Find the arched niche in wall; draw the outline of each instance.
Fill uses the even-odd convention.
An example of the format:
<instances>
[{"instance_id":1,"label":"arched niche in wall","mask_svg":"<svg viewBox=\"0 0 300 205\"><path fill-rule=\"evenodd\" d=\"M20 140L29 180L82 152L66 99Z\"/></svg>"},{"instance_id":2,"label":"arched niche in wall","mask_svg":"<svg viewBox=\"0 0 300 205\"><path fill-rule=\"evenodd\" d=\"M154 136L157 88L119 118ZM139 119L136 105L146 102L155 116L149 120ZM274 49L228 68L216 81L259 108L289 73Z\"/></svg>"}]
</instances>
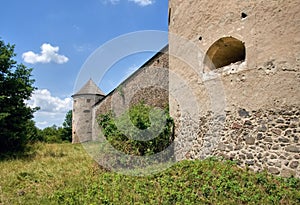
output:
<instances>
[{"instance_id":1,"label":"arched niche in wall","mask_svg":"<svg viewBox=\"0 0 300 205\"><path fill-rule=\"evenodd\" d=\"M218 40L211 45L206 54L204 60L204 65L210 70L223 67L240 61L244 61L246 56L246 51L245 46L243 42L233 37L223 37Z\"/></svg>"}]
</instances>

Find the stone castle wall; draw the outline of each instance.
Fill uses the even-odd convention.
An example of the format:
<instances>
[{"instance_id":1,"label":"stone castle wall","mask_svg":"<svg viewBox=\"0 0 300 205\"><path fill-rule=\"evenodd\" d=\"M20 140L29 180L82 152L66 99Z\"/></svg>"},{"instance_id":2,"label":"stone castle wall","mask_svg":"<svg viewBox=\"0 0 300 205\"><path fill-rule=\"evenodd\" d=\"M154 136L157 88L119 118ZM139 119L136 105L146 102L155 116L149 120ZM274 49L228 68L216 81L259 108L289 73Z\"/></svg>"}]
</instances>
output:
<instances>
[{"instance_id":1,"label":"stone castle wall","mask_svg":"<svg viewBox=\"0 0 300 205\"><path fill-rule=\"evenodd\" d=\"M293 176L300 177L300 140L299 136L300 132L300 123L299 119L300 115L299 107L290 106L272 109L248 110L241 108L237 108L235 112L230 111L226 112L226 116L220 130L214 133L211 128L215 128L218 124L213 124L214 120L212 113L208 113L199 119L200 129L197 137L189 139L189 135L183 132L187 137L192 143L190 151L186 152L184 157L188 159L201 159L210 155L223 157L224 159L236 160L239 165L244 167L246 166L255 171L259 171L266 170L273 174L279 174L285 177ZM213 147L213 143L205 139L212 138L217 134L219 142Z\"/></svg>"},{"instance_id":2,"label":"stone castle wall","mask_svg":"<svg viewBox=\"0 0 300 205\"><path fill-rule=\"evenodd\" d=\"M230 0L231 1L197 0L184 1L180 0L169 0L169 47L149 60L146 64L98 103L92 107L92 140L97 140L101 132L96 119L100 115L112 110L118 115L122 113L132 105L142 101L150 105L161 108L169 103L171 115L175 122L175 154L177 160L188 159L201 159L211 156L218 156L237 161L240 166L246 166L255 171L267 170L275 175L300 177L300 64L300 5L295 1L286 0L252 1ZM231 64L218 67L211 66L229 60L239 59Z\"/></svg>"},{"instance_id":3,"label":"stone castle wall","mask_svg":"<svg viewBox=\"0 0 300 205\"><path fill-rule=\"evenodd\" d=\"M146 63L131 76L123 82L114 90L109 94L101 101L93 107L93 139L96 140L101 132L98 124L96 119L100 114L104 114L112 110L118 116L125 112L129 107L138 103L143 102L154 107L163 108L168 105L168 87L169 83L168 79L168 49L166 46L161 52L157 54Z\"/></svg>"},{"instance_id":4,"label":"stone castle wall","mask_svg":"<svg viewBox=\"0 0 300 205\"><path fill-rule=\"evenodd\" d=\"M299 153L300 149L299 137L300 81L300 5L294 1L242 1L238 0L226 1L213 1L209 0L197 1L183 1L171 0L169 4L170 10L169 24L170 76L169 83L170 93L170 111L175 121L175 151L177 160L203 158L216 155L235 160L242 166L246 165L256 171L265 169L274 174L285 176L293 175L300 177ZM208 68L204 65L206 53L214 46L219 46L214 43L225 37L233 37L243 42L246 54L244 60L221 68ZM232 48L233 56L236 48ZM176 77L170 74L177 73ZM220 58L225 54L220 54Z\"/></svg>"}]
</instances>

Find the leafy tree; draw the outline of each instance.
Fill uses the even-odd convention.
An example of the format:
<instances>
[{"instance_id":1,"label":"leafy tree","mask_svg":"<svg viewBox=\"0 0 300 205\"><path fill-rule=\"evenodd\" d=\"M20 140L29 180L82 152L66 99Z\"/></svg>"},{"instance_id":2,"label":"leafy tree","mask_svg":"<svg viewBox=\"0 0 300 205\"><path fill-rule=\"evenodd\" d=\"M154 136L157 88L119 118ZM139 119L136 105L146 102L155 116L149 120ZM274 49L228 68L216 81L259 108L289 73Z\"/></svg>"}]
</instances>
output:
<instances>
[{"instance_id":1,"label":"leafy tree","mask_svg":"<svg viewBox=\"0 0 300 205\"><path fill-rule=\"evenodd\" d=\"M63 141L70 141L71 143L72 139L72 110L69 110L66 114L65 119L63 123L62 137L61 135L61 137Z\"/></svg>"},{"instance_id":2,"label":"leafy tree","mask_svg":"<svg viewBox=\"0 0 300 205\"><path fill-rule=\"evenodd\" d=\"M55 125L50 126L38 131L38 139L41 141L48 143L60 143L64 141L68 141L71 142L72 138L72 110L69 110L66 115L62 127L59 127Z\"/></svg>"},{"instance_id":3,"label":"leafy tree","mask_svg":"<svg viewBox=\"0 0 300 205\"><path fill-rule=\"evenodd\" d=\"M28 107L24 101L29 100L31 95L36 88L33 85L34 81L31 77L32 68L28 68L22 64L18 64L13 58L17 55L14 52L14 45L6 44L0 39L0 152L2 152L22 150L27 143L32 139L34 131L34 124L31 120L33 117L33 113L38 109Z\"/></svg>"},{"instance_id":4,"label":"leafy tree","mask_svg":"<svg viewBox=\"0 0 300 205\"><path fill-rule=\"evenodd\" d=\"M63 128L59 127L55 126L57 125L52 125L52 126L44 128L44 129L39 131L39 135L41 139L41 141L49 143L61 143L62 141L61 137Z\"/></svg>"}]
</instances>

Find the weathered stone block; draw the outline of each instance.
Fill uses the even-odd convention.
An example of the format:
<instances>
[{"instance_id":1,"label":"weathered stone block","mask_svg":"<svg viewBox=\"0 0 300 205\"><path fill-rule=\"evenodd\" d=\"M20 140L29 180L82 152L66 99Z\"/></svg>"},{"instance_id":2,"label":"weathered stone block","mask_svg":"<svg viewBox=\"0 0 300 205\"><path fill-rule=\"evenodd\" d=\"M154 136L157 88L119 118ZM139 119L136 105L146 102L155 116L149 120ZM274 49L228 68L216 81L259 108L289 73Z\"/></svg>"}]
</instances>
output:
<instances>
[{"instance_id":1,"label":"weathered stone block","mask_svg":"<svg viewBox=\"0 0 300 205\"><path fill-rule=\"evenodd\" d=\"M257 135L257 139L260 140L264 139L264 137L262 133L258 133Z\"/></svg>"},{"instance_id":2,"label":"weathered stone block","mask_svg":"<svg viewBox=\"0 0 300 205\"><path fill-rule=\"evenodd\" d=\"M243 145L241 144L239 144L235 146L234 150L241 150L243 147Z\"/></svg>"},{"instance_id":3,"label":"weathered stone block","mask_svg":"<svg viewBox=\"0 0 300 205\"><path fill-rule=\"evenodd\" d=\"M280 146L278 144L274 144L272 147L273 150L279 150Z\"/></svg>"},{"instance_id":4,"label":"weathered stone block","mask_svg":"<svg viewBox=\"0 0 300 205\"><path fill-rule=\"evenodd\" d=\"M282 160L282 159L286 159L286 157L282 155L281 154L279 158Z\"/></svg>"},{"instance_id":5,"label":"weathered stone block","mask_svg":"<svg viewBox=\"0 0 300 205\"><path fill-rule=\"evenodd\" d=\"M249 126L253 125L251 124L253 123L249 120L246 120L244 123L244 125Z\"/></svg>"},{"instance_id":6,"label":"weathered stone block","mask_svg":"<svg viewBox=\"0 0 300 205\"><path fill-rule=\"evenodd\" d=\"M292 130L288 129L290 130L286 130L284 135L287 136L292 134Z\"/></svg>"},{"instance_id":7,"label":"weathered stone block","mask_svg":"<svg viewBox=\"0 0 300 205\"><path fill-rule=\"evenodd\" d=\"M291 162L290 163L290 168L295 169L298 167L299 163L299 161L293 161Z\"/></svg>"},{"instance_id":8,"label":"weathered stone block","mask_svg":"<svg viewBox=\"0 0 300 205\"><path fill-rule=\"evenodd\" d=\"M255 138L253 137L247 137L245 140L246 144L251 145L253 145L255 142Z\"/></svg>"},{"instance_id":9,"label":"weathered stone block","mask_svg":"<svg viewBox=\"0 0 300 205\"><path fill-rule=\"evenodd\" d=\"M273 153L270 157L270 159L277 159L277 156L274 154Z\"/></svg>"},{"instance_id":10,"label":"weathered stone block","mask_svg":"<svg viewBox=\"0 0 300 205\"><path fill-rule=\"evenodd\" d=\"M239 154L239 159L244 159L242 160L246 159L246 156L244 154Z\"/></svg>"},{"instance_id":11,"label":"weathered stone block","mask_svg":"<svg viewBox=\"0 0 300 205\"><path fill-rule=\"evenodd\" d=\"M289 141L289 139L287 138L279 138L279 140L278 138L279 142L288 143Z\"/></svg>"},{"instance_id":12,"label":"weathered stone block","mask_svg":"<svg viewBox=\"0 0 300 205\"><path fill-rule=\"evenodd\" d=\"M252 153L248 153L246 154L247 158L248 159L253 159L254 157Z\"/></svg>"},{"instance_id":13,"label":"weathered stone block","mask_svg":"<svg viewBox=\"0 0 300 205\"><path fill-rule=\"evenodd\" d=\"M286 122L282 119L278 119L277 118L276 123L283 123Z\"/></svg>"},{"instance_id":14,"label":"weathered stone block","mask_svg":"<svg viewBox=\"0 0 300 205\"><path fill-rule=\"evenodd\" d=\"M263 140L266 142L273 142L272 138L271 137L267 137Z\"/></svg>"},{"instance_id":15,"label":"weathered stone block","mask_svg":"<svg viewBox=\"0 0 300 205\"><path fill-rule=\"evenodd\" d=\"M296 153L300 153L300 148L296 146L292 145L290 145L285 148L286 151Z\"/></svg>"},{"instance_id":16,"label":"weathered stone block","mask_svg":"<svg viewBox=\"0 0 300 205\"><path fill-rule=\"evenodd\" d=\"M262 154L260 153L258 153L257 158L260 159L262 158Z\"/></svg>"},{"instance_id":17,"label":"weathered stone block","mask_svg":"<svg viewBox=\"0 0 300 205\"><path fill-rule=\"evenodd\" d=\"M226 147L226 151L233 151L234 150L233 145L229 144L231 145L227 145Z\"/></svg>"},{"instance_id":18,"label":"weathered stone block","mask_svg":"<svg viewBox=\"0 0 300 205\"><path fill-rule=\"evenodd\" d=\"M278 168L273 167L269 167L268 170L271 174L273 174L278 175L280 172Z\"/></svg>"},{"instance_id":19,"label":"weathered stone block","mask_svg":"<svg viewBox=\"0 0 300 205\"><path fill-rule=\"evenodd\" d=\"M256 163L252 160L246 160L245 164L249 166L252 166Z\"/></svg>"},{"instance_id":20,"label":"weathered stone block","mask_svg":"<svg viewBox=\"0 0 300 205\"><path fill-rule=\"evenodd\" d=\"M267 129L266 125L263 124L262 126L258 127L257 131L258 130L260 132L266 132L267 130Z\"/></svg>"},{"instance_id":21,"label":"weathered stone block","mask_svg":"<svg viewBox=\"0 0 300 205\"><path fill-rule=\"evenodd\" d=\"M282 125L277 125L276 128L278 128L282 130L283 131L287 129L288 127L289 129L289 125L281 124Z\"/></svg>"},{"instance_id":22,"label":"weathered stone block","mask_svg":"<svg viewBox=\"0 0 300 205\"><path fill-rule=\"evenodd\" d=\"M287 169L283 169L281 172L281 176L286 177L296 176L294 175L297 173L293 170Z\"/></svg>"},{"instance_id":23,"label":"weathered stone block","mask_svg":"<svg viewBox=\"0 0 300 205\"><path fill-rule=\"evenodd\" d=\"M226 149L226 145L222 142L221 141L218 145L217 149L221 151L225 151Z\"/></svg>"},{"instance_id":24,"label":"weathered stone block","mask_svg":"<svg viewBox=\"0 0 300 205\"><path fill-rule=\"evenodd\" d=\"M231 125L232 129L239 129L243 127L243 126L238 123L237 124L236 122L232 123L232 127Z\"/></svg>"},{"instance_id":25,"label":"weathered stone block","mask_svg":"<svg viewBox=\"0 0 300 205\"><path fill-rule=\"evenodd\" d=\"M277 135L280 135L282 131L279 129L271 129L272 132Z\"/></svg>"},{"instance_id":26,"label":"weathered stone block","mask_svg":"<svg viewBox=\"0 0 300 205\"><path fill-rule=\"evenodd\" d=\"M239 116L242 117L247 118L245 117L250 117L249 112L244 109L239 109L238 112Z\"/></svg>"},{"instance_id":27,"label":"weathered stone block","mask_svg":"<svg viewBox=\"0 0 300 205\"><path fill-rule=\"evenodd\" d=\"M279 160L275 162L275 166L279 168L281 168L281 161Z\"/></svg>"}]
</instances>

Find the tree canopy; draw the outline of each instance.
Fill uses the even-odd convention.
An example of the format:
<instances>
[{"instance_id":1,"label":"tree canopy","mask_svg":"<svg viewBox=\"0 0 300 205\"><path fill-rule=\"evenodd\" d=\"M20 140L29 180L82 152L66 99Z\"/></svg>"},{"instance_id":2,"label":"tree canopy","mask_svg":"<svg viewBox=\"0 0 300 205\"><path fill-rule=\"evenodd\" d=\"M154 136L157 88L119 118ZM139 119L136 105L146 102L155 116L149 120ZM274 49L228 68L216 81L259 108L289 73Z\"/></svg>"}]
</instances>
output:
<instances>
[{"instance_id":1,"label":"tree canopy","mask_svg":"<svg viewBox=\"0 0 300 205\"><path fill-rule=\"evenodd\" d=\"M55 125L53 125L49 127L47 127L41 130L39 128L38 133L38 140L43 142L50 143L54 143L71 142L72 140L72 110L70 110L66 113L65 118L62 127L59 127Z\"/></svg>"},{"instance_id":2,"label":"tree canopy","mask_svg":"<svg viewBox=\"0 0 300 205\"><path fill-rule=\"evenodd\" d=\"M66 114L65 119L63 123L63 131L62 140L69 141L71 142L72 140L72 110L69 110Z\"/></svg>"},{"instance_id":3,"label":"tree canopy","mask_svg":"<svg viewBox=\"0 0 300 205\"><path fill-rule=\"evenodd\" d=\"M32 120L33 114L38 108L31 108L26 104L26 100L28 100L33 92L36 89L33 85L34 81L31 74L33 68L27 68L24 64L19 64L13 59L16 55L14 52L14 45L6 44L0 38L0 152L21 150L34 136L35 132L33 132L35 126Z\"/></svg>"}]
</instances>

